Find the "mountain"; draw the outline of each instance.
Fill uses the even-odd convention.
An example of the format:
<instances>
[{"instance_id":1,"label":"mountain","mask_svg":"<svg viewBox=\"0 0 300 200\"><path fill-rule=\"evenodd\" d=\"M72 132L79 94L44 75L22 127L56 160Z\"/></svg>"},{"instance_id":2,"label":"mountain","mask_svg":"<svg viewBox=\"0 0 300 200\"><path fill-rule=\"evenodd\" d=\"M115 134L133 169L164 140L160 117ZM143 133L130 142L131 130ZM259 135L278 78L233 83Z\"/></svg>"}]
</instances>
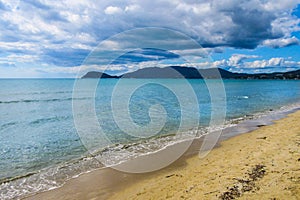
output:
<instances>
[{"instance_id":1,"label":"mountain","mask_svg":"<svg viewBox=\"0 0 300 200\"><path fill-rule=\"evenodd\" d=\"M120 78L117 76L112 76L105 73L93 71L89 72L82 77L83 79L88 78Z\"/></svg>"},{"instance_id":2,"label":"mountain","mask_svg":"<svg viewBox=\"0 0 300 200\"><path fill-rule=\"evenodd\" d=\"M257 74L235 73L219 68L203 69L198 70L192 67L171 66L163 68L156 67L152 67L148 68L140 69L136 71L124 74L120 76L112 76L105 73L99 72L89 72L81 78L141 78L176 78L197 79L204 79L202 78L210 79L214 79L219 78L220 74L223 79L300 79L300 70L293 71L287 72L262 73ZM219 74L215 71L218 70Z\"/></svg>"},{"instance_id":3,"label":"mountain","mask_svg":"<svg viewBox=\"0 0 300 200\"><path fill-rule=\"evenodd\" d=\"M184 78L197 79L202 78L199 72L196 68L183 67L175 66L172 66L163 68L155 67L151 67L138 70L134 72L128 73L122 75L122 78Z\"/></svg>"}]
</instances>

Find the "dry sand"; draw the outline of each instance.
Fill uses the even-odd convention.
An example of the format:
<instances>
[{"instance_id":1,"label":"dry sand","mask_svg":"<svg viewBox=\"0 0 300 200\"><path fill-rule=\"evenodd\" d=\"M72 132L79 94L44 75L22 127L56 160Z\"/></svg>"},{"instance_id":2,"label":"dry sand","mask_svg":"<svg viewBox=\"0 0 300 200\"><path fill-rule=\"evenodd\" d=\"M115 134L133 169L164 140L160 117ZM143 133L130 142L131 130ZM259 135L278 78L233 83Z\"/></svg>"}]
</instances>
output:
<instances>
[{"instance_id":1,"label":"dry sand","mask_svg":"<svg viewBox=\"0 0 300 200\"><path fill-rule=\"evenodd\" d=\"M270 126L264 126L254 131L234 137L222 142L220 147L213 149L205 158L201 159L196 155L177 162L166 168L157 172L137 175L125 174L108 168L108 173L102 170L98 170L94 172L86 174L68 182L61 188L36 195L28 199L106 199L163 199L275 199L300 199L300 110L281 120Z\"/></svg>"},{"instance_id":2,"label":"dry sand","mask_svg":"<svg viewBox=\"0 0 300 200\"><path fill-rule=\"evenodd\" d=\"M234 137L221 143L221 147L214 149L205 159L199 159L197 155L186 160L187 164L185 167L171 170L148 179L139 182L115 194L111 199L217 199L221 198L226 199L236 198L241 199L300 199L300 110L298 112L291 114L287 118L277 121L274 125L262 127L252 132Z\"/></svg>"}]
</instances>

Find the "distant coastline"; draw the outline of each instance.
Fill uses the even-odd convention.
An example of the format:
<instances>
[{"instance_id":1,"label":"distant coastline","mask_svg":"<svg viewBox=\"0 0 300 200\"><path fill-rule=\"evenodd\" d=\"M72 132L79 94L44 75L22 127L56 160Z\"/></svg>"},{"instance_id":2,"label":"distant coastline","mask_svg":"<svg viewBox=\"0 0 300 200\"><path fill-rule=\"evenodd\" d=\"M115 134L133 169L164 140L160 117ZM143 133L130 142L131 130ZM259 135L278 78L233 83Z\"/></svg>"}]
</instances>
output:
<instances>
[{"instance_id":1,"label":"distant coastline","mask_svg":"<svg viewBox=\"0 0 300 200\"><path fill-rule=\"evenodd\" d=\"M202 69L197 69L192 67L170 66L165 68L153 67L141 69L136 71L128 73L118 76L113 76L103 72L91 71L87 73L81 77L82 79L91 78L150 78L148 79L155 78L172 78L201 79L216 79L220 78L227 79L283 79L289 79L300 80L300 70L285 72L261 73L256 74L240 73L234 73L220 68ZM219 74L215 72L219 70Z\"/></svg>"}]
</instances>

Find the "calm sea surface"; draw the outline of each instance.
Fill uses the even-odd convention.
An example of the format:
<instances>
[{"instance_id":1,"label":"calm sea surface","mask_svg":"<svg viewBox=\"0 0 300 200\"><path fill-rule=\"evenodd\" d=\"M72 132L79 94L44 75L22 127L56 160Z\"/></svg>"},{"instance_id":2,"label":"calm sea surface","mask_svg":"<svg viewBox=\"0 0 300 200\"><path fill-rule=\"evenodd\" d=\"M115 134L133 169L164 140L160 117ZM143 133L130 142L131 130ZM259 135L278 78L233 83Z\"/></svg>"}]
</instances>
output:
<instances>
[{"instance_id":1,"label":"calm sea surface","mask_svg":"<svg viewBox=\"0 0 300 200\"><path fill-rule=\"evenodd\" d=\"M78 96L73 96L73 90L75 79L17 79L13 80L0 80L0 184L0 199L6 199L59 186L67 179L81 173L102 166L89 160L87 156L87 147L84 145L89 139L94 149L104 150L101 155L105 156L108 148L112 151L121 150L125 145L129 146L133 143L137 144L141 140L145 141L148 137L141 138L125 133L124 129L129 130L133 126L122 127L115 122L112 110L112 95L116 103L120 102L120 106L116 105L115 109L122 113L128 112L131 119L136 125L145 126L150 122L149 108L154 105L159 105L164 108L165 118L164 125L157 134L151 136L147 147L140 148L138 152L146 152L164 145L167 139L162 138L177 131L181 121L182 109L186 109L189 117L184 119L187 125L191 121L198 120L199 126L204 128L208 126L212 111L212 103L211 94L203 80L188 80L188 84L192 87L195 93L197 105L190 98L178 99L182 95L189 96L186 87L186 80L175 79L159 80L162 84L152 83L151 80L129 79L124 81L117 93L113 93L118 79L102 79L99 83L93 79L77 80L82 87L78 91ZM300 101L300 80L224 80L225 96L220 96L219 100L226 104L226 124L229 124L235 120L279 109L284 106L286 107L298 105ZM72 105L81 106L80 113L75 113L79 118L87 120L81 129L92 130L89 123L90 107L91 102L94 105L97 119L102 130L110 142L110 145L99 143L90 136L86 138L78 132L74 123L74 116L72 110ZM126 98L128 89L137 83L143 84L130 95L129 103L127 107L122 106ZM216 87L213 92L218 94L223 89ZM175 87L181 94L177 94L169 88ZM159 115L163 113L154 109L152 113ZM195 115L194 108L199 108L199 115ZM209 85L213 86L215 80L208 80ZM125 154L118 160L128 158ZM95 92L92 87L99 84ZM97 139L97 128L94 135ZM158 127L153 126L153 132ZM114 165L114 158L110 158ZM151 147L155 143L156 147ZM191 129L196 127L187 127Z\"/></svg>"}]
</instances>

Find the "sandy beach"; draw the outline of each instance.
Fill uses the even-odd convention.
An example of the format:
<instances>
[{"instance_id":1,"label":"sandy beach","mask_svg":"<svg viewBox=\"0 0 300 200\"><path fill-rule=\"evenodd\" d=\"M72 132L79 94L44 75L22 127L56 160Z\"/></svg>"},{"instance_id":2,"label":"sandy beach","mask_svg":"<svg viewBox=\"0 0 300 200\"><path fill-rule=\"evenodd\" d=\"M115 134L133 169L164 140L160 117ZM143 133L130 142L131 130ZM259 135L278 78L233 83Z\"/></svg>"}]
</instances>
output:
<instances>
[{"instance_id":1,"label":"sandy beach","mask_svg":"<svg viewBox=\"0 0 300 200\"><path fill-rule=\"evenodd\" d=\"M300 110L280 120L269 126L262 126L258 129L241 135L236 136L221 142L219 146L211 151L206 158L200 159L197 154L185 156L168 167L156 172L144 174L130 174L119 172L113 169L97 170L68 181L63 187L36 195L27 199L136 199L291 199L300 199L300 193Z\"/></svg>"}]
</instances>

